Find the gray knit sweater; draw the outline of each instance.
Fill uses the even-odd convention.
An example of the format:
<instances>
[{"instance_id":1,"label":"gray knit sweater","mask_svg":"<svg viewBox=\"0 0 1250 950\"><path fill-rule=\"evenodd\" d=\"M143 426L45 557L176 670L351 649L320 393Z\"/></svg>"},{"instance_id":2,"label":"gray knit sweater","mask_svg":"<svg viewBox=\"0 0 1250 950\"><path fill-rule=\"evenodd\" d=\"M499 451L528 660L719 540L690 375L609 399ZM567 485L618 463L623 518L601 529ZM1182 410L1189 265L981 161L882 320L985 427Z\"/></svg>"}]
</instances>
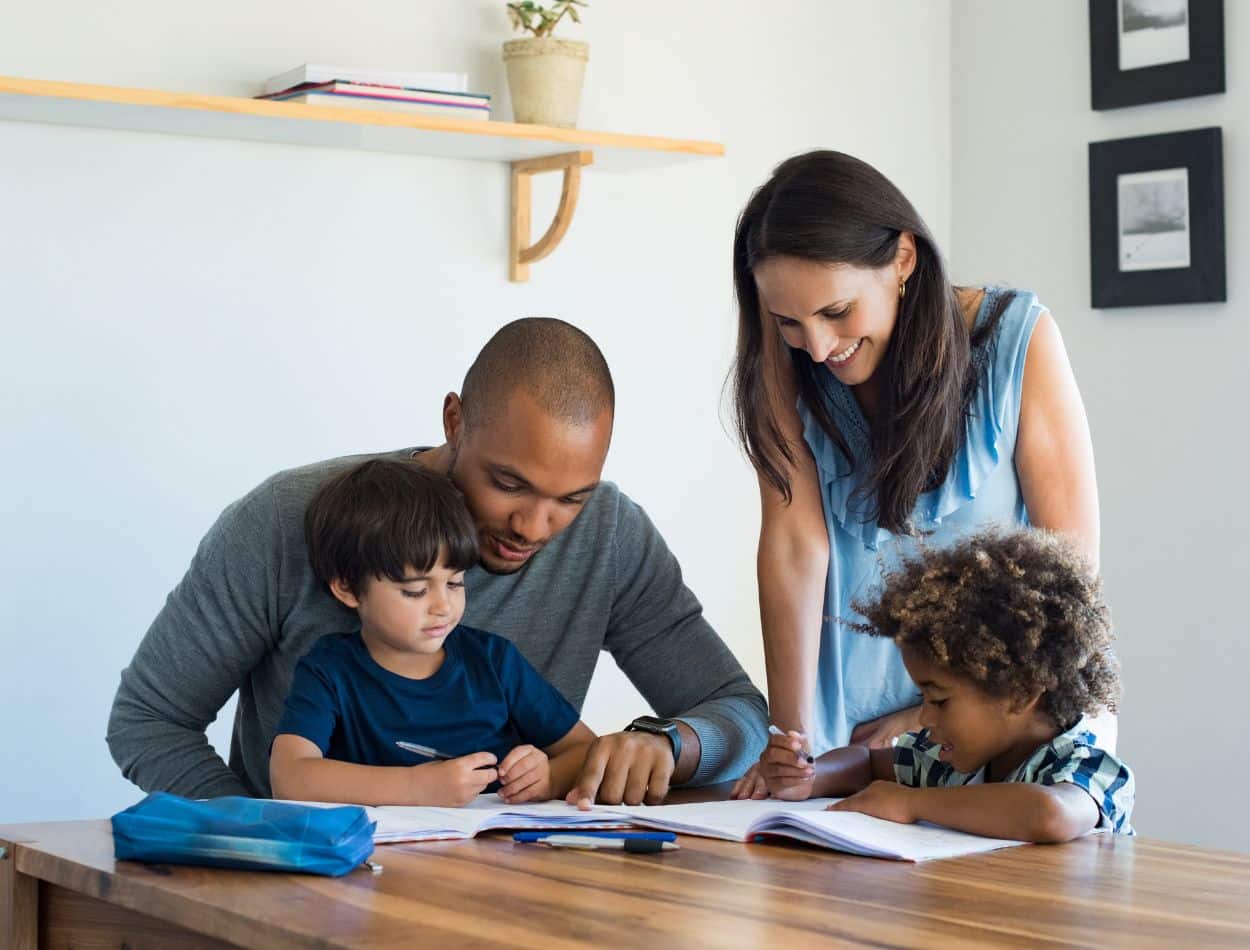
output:
<instances>
[{"instance_id":1,"label":"gray knit sweater","mask_svg":"<svg viewBox=\"0 0 1250 950\"><path fill-rule=\"evenodd\" d=\"M127 778L147 791L165 790L191 797L269 794L268 752L297 661L324 634L358 629L358 621L317 582L309 565L303 535L303 511L323 479L367 456L334 459L277 474L225 509L202 541L184 578L169 596L123 673L108 725L108 747ZM737 777L758 757L766 738L766 703L722 640L704 619L699 602L683 583L679 565L644 512L613 484L604 482L571 525L513 575L493 575L477 567L468 572L465 623L512 639L537 670L580 710L601 651L608 651L659 716L682 718L701 738L702 757L691 784L706 784ZM229 766L218 757L203 732L235 691L239 692ZM408 458L412 448L392 454Z\"/></svg>"}]
</instances>

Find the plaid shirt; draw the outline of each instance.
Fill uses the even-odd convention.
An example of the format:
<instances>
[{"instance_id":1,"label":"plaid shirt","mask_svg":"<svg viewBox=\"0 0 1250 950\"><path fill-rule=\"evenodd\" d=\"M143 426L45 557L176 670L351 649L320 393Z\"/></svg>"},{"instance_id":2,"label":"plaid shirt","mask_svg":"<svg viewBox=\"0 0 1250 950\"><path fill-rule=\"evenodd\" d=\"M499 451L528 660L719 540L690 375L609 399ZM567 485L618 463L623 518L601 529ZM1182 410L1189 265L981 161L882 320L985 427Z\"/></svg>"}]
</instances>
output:
<instances>
[{"instance_id":1,"label":"plaid shirt","mask_svg":"<svg viewBox=\"0 0 1250 950\"><path fill-rule=\"evenodd\" d=\"M1036 749L1031 756L1008 776L1005 781L1055 785L1071 782L1088 792L1100 809L1099 827L1128 835L1135 834L1129 823L1135 795L1134 777L1128 767L1112 755L1096 747L1094 735L1086 729L1083 720ZM952 766L939 760L940 746L930 741L926 730L901 736L894 746L894 770L897 783L912 787L939 787L971 784L979 774L958 773Z\"/></svg>"}]
</instances>

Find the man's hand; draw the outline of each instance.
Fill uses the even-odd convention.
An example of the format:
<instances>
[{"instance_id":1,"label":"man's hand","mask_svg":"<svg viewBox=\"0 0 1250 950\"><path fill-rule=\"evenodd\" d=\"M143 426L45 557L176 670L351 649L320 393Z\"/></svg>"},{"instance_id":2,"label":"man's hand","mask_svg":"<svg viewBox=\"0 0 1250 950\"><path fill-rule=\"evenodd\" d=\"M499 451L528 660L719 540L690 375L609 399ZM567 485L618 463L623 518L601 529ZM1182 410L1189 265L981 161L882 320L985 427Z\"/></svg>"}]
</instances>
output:
<instances>
[{"instance_id":1,"label":"man's hand","mask_svg":"<svg viewBox=\"0 0 1250 950\"><path fill-rule=\"evenodd\" d=\"M773 798L790 801L804 800L812 796L816 769L810 759L806 737L794 730L780 735L770 734L769 743L761 756L759 770L765 781L768 793Z\"/></svg>"},{"instance_id":2,"label":"man's hand","mask_svg":"<svg viewBox=\"0 0 1250 950\"><path fill-rule=\"evenodd\" d=\"M590 746L580 775L565 800L586 810L596 801L603 804L661 804L666 797L675 766L671 743L666 737L643 732L632 731L609 734L599 737Z\"/></svg>"},{"instance_id":3,"label":"man's hand","mask_svg":"<svg viewBox=\"0 0 1250 950\"><path fill-rule=\"evenodd\" d=\"M827 810L856 812L891 821L902 823L913 823L918 819L913 809L917 789L886 780L876 780L861 791L829 806Z\"/></svg>"},{"instance_id":4,"label":"man's hand","mask_svg":"<svg viewBox=\"0 0 1250 950\"><path fill-rule=\"evenodd\" d=\"M498 778L498 772L495 767L496 755L488 752L480 752L449 760L411 766L414 804L457 807L467 804Z\"/></svg>"},{"instance_id":5,"label":"man's hand","mask_svg":"<svg viewBox=\"0 0 1250 950\"><path fill-rule=\"evenodd\" d=\"M531 745L522 745L511 750L500 764L498 770L501 787L497 795L506 803L513 804L537 801L548 801L551 797L551 774L549 757L545 752Z\"/></svg>"},{"instance_id":6,"label":"man's hand","mask_svg":"<svg viewBox=\"0 0 1250 950\"><path fill-rule=\"evenodd\" d=\"M882 716L875 719L859 723L851 733L849 744L864 746L870 749L887 748L892 745L893 740L907 732L915 731L920 728L919 718L920 706L915 706Z\"/></svg>"}]
</instances>

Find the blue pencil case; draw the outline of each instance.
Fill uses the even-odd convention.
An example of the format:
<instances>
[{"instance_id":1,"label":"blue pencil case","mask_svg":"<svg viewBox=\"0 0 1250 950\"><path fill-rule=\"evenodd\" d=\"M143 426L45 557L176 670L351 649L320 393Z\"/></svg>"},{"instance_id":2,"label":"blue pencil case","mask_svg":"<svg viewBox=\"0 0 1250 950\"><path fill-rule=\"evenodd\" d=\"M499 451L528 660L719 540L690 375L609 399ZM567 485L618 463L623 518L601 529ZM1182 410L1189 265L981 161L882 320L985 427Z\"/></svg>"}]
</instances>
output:
<instances>
[{"instance_id":1,"label":"blue pencil case","mask_svg":"<svg viewBox=\"0 0 1250 950\"><path fill-rule=\"evenodd\" d=\"M316 807L294 803L239 797L225 797L200 801L155 791L138 803L111 817L116 858L122 860L268 870L340 876L360 866L373 850L374 824L361 806Z\"/></svg>"}]
</instances>

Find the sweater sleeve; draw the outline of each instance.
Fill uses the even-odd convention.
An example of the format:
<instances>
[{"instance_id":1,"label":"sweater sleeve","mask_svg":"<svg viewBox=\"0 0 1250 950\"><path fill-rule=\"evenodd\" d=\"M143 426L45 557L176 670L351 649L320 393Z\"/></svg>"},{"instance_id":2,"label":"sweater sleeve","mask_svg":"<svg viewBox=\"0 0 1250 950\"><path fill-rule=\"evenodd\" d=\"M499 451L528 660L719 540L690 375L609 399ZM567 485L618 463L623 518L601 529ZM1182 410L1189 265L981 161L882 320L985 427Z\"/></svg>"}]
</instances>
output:
<instances>
[{"instance_id":1,"label":"sweater sleeve","mask_svg":"<svg viewBox=\"0 0 1250 950\"><path fill-rule=\"evenodd\" d=\"M619 503L615 541L615 588L605 645L616 662L660 717L681 719L700 737L701 759L689 785L705 785L737 778L757 759L767 741L766 703L760 691L753 685L730 650L703 616L700 603L683 582L679 563L643 510L622 494Z\"/></svg>"},{"instance_id":2,"label":"sweater sleeve","mask_svg":"<svg viewBox=\"0 0 1250 950\"><path fill-rule=\"evenodd\" d=\"M277 584L282 555L280 529L271 491L264 485L226 509L203 539L185 576L169 595L121 677L108 722L107 743L124 776L147 792L161 790L196 798L260 793L246 787L241 777L231 770L209 743L204 730L277 640Z\"/></svg>"}]
</instances>

